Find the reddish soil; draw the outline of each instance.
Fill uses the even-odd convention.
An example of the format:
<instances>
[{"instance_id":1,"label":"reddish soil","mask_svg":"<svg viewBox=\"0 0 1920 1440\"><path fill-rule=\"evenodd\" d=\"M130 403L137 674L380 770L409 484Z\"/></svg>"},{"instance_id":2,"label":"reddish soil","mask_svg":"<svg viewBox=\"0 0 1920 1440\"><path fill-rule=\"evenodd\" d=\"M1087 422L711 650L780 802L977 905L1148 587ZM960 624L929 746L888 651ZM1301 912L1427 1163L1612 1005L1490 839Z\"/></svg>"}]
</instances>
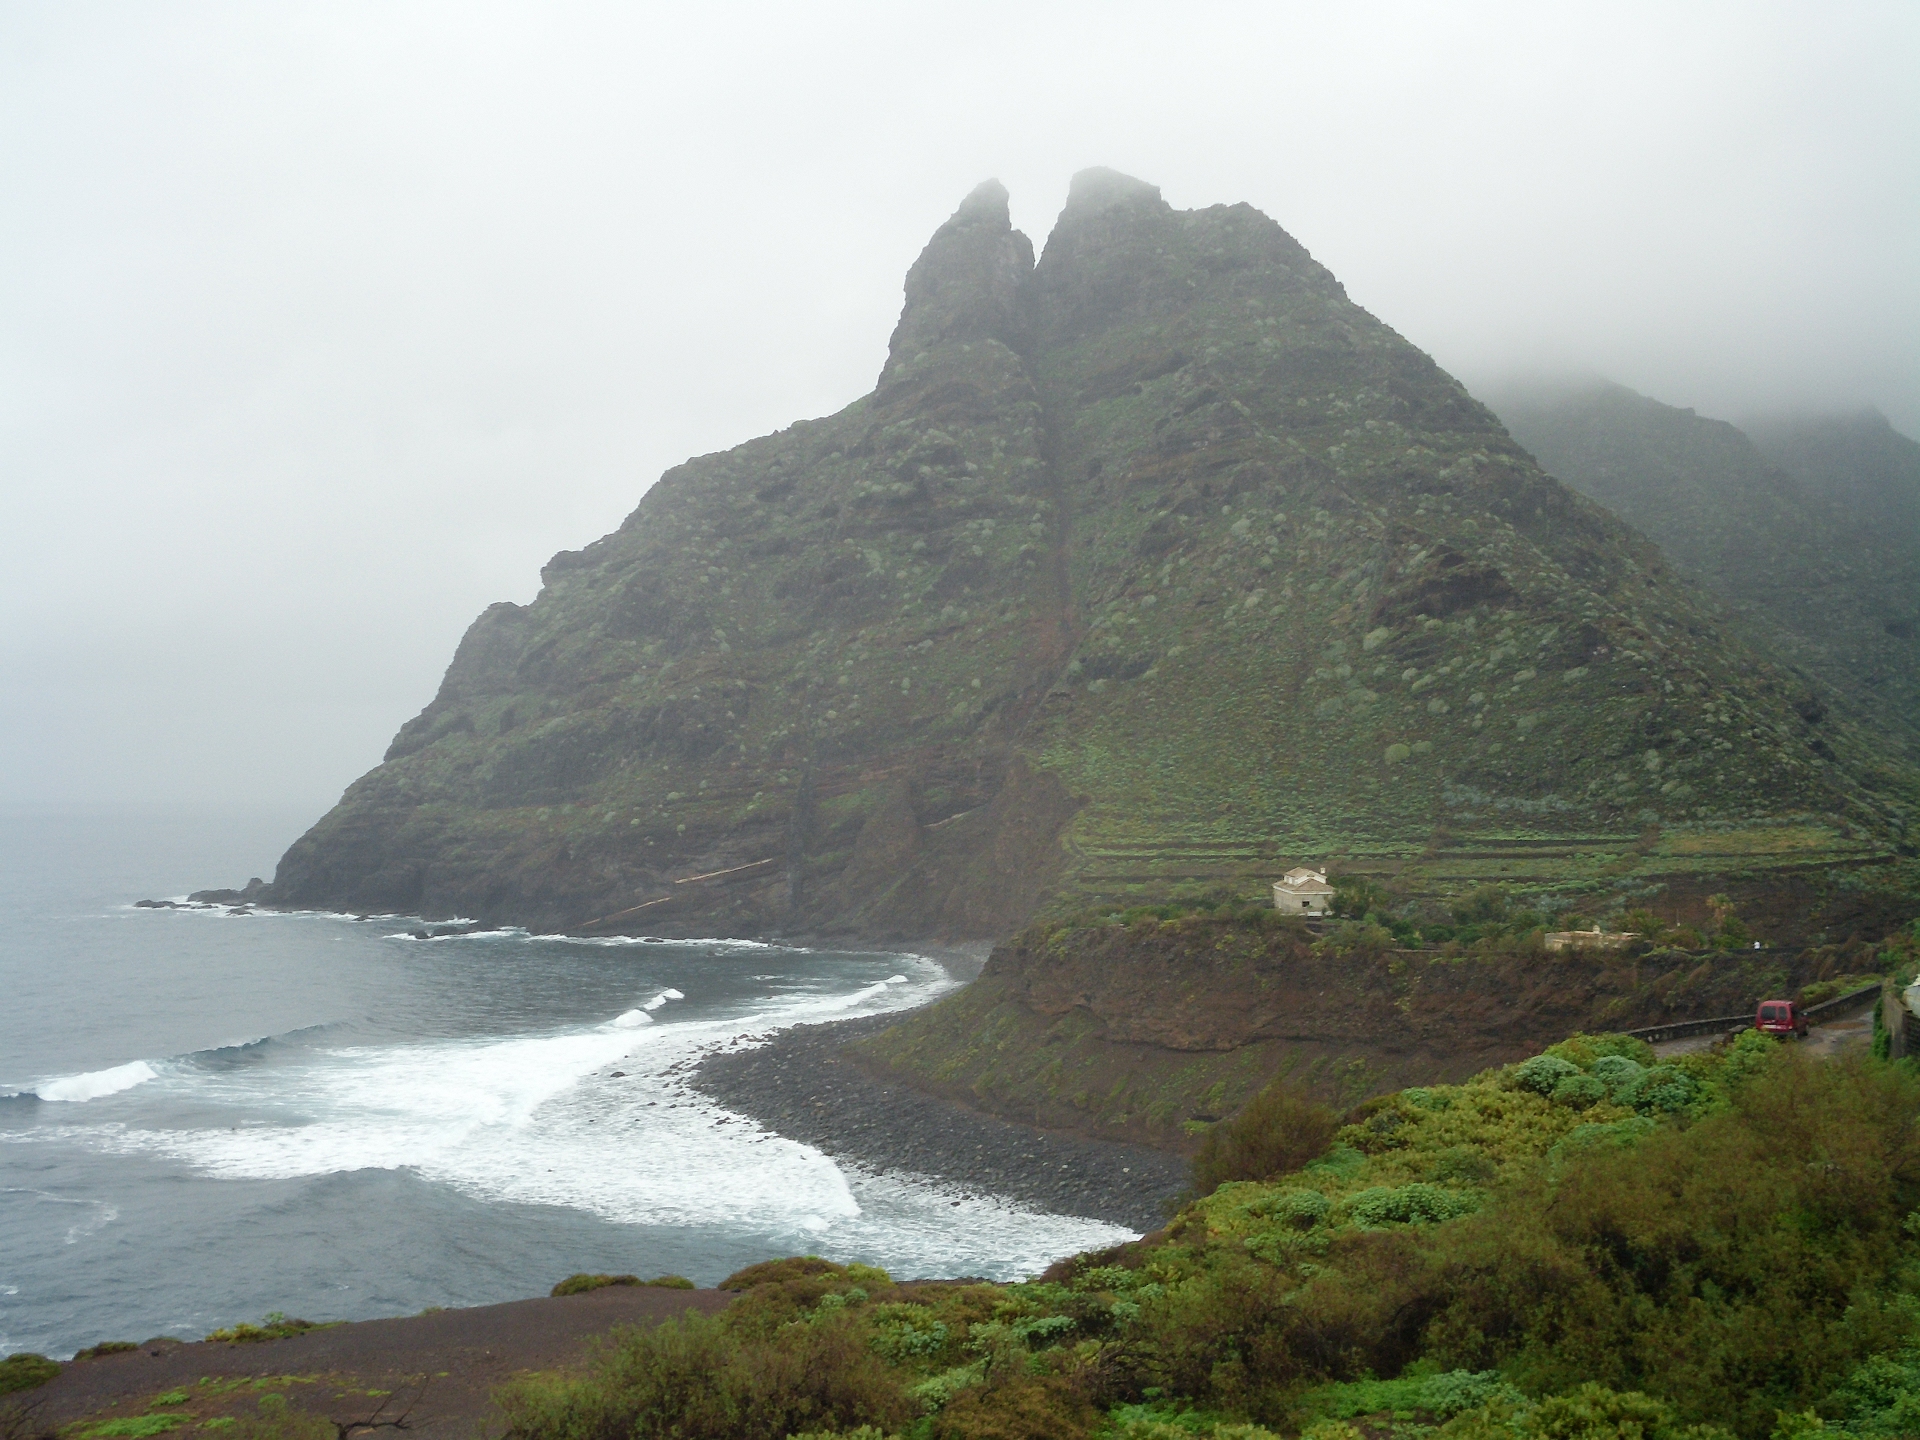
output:
<instances>
[{"instance_id":1,"label":"reddish soil","mask_svg":"<svg viewBox=\"0 0 1920 1440\"><path fill-rule=\"evenodd\" d=\"M518 1372L570 1367L583 1362L593 1341L617 1325L646 1325L691 1310L712 1314L732 1301L732 1293L622 1286L561 1298L546 1298L338 1325L286 1339L251 1344L159 1342L130 1351L68 1364L53 1382L0 1402L0 1410L29 1411L17 1428L0 1415L0 1432L26 1440L81 1421L145 1414L164 1393L185 1392L185 1403L158 1407L200 1422L218 1415L252 1415L262 1393L281 1392L292 1406L336 1423L343 1437L392 1427L445 1440L501 1436L506 1429L491 1405L494 1390Z\"/></svg>"}]
</instances>

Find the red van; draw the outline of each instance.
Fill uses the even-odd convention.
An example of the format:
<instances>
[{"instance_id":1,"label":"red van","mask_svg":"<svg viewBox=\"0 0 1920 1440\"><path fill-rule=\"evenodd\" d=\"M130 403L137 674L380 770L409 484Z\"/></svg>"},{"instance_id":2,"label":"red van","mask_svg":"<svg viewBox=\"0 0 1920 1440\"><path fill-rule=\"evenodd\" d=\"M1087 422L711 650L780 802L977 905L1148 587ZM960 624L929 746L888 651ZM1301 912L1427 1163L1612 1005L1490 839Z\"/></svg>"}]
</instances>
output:
<instances>
[{"instance_id":1,"label":"red van","mask_svg":"<svg viewBox=\"0 0 1920 1440\"><path fill-rule=\"evenodd\" d=\"M1804 1039L1808 1033L1808 1023L1804 1013L1794 1002L1786 1000L1769 1000L1759 1003L1753 1028L1763 1033L1781 1037L1791 1035Z\"/></svg>"}]
</instances>

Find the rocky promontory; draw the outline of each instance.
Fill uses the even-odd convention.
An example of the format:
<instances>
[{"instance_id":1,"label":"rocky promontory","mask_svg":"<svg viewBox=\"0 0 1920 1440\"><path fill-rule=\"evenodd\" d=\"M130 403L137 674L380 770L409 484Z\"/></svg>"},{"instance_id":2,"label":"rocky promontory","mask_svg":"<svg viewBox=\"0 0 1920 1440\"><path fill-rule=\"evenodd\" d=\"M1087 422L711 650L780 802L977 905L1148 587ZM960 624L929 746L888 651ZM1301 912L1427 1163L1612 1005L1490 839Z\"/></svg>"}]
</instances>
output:
<instances>
[{"instance_id":1,"label":"rocky promontory","mask_svg":"<svg viewBox=\"0 0 1920 1440\"><path fill-rule=\"evenodd\" d=\"M1749 651L1639 533L1546 474L1490 413L1414 345L1349 299L1339 281L1276 223L1245 204L1176 211L1150 184L1098 169L1080 174L1038 259L993 182L968 195L908 272L904 309L876 388L841 411L685 464L664 475L616 532L551 560L531 605L495 604L472 624L431 704L284 858L260 899L279 905L484 919L589 933L1001 937L1036 915L1163 896L1191 884L1251 883L1305 857L1393 875L1408 893L1449 894L1491 878L1531 887L1775 889L1777 876L1871 871L1902 847L1915 778L1867 733L1823 721L1818 685ZM1652 830L1672 840L1608 869ZM1818 898L1793 912L1821 924Z\"/></svg>"}]
</instances>

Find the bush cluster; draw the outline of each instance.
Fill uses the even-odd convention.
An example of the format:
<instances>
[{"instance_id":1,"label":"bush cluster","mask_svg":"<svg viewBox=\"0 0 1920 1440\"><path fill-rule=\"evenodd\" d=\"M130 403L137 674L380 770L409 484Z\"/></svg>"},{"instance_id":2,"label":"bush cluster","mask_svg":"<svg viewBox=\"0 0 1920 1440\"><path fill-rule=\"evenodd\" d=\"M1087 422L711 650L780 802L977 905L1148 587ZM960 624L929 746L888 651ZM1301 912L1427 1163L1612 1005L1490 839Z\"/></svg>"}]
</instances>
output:
<instances>
[{"instance_id":1,"label":"bush cluster","mask_svg":"<svg viewBox=\"0 0 1920 1440\"><path fill-rule=\"evenodd\" d=\"M567 1277L551 1288L550 1296L559 1297L585 1293L606 1287L647 1287L677 1289L695 1289L694 1283L685 1277L674 1275L664 1275L643 1281L637 1275L578 1272Z\"/></svg>"},{"instance_id":2,"label":"bush cluster","mask_svg":"<svg viewBox=\"0 0 1920 1440\"><path fill-rule=\"evenodd\" d=\"M278 1311L267 1314L258 1326L242 1322L231 1327L210 1331L203 1339L208 1342L243 1343L259 1343L293 1337L311 1330L328 1327L302 1319L291 1318Z\"/></svg>"},{"instance_id":3,"label":"bush cluster","mask_svg":"<svg viewBox=\"0 0 1920 1440\"><path fill-rule=\"evenodd\" d=\"M1340 1123L1332 1111L1283 1079L1268 1084L1234 1117L1213 1126L1206 1134L1193 1164L1193 1190L1196 1195L1209 1195L1224 1182L1265 1180L1297 1169L1324 1153Z\"/></svg>"},{"instance_id":4,"label":"bush cluster","mask_svg":"<svg viewBox=\"0 0 1920 1440\"><path fill-rule=\"evenodd\" d=\"M740 1294L724 1313L616 1335L584 1376L527 1378L502 1396L514 1432L527 1440L804 1436L814 1440L1092 1440L1352 1440L1391 1433L1400 1440L1784 1440L1813 1431L1872 1440L1920 1433L1920 1085L1908 1067L1863 1057L1823 1061L1754 1035L1661 1064L1643 1043L1621 1036L1577 1036L1524 1063L1371 1101L1339 1122L1281 1085L1214 1130L1196 1170L1195 1198L1155 1237L1064 1262L1029 1284L893 1284L883 1272L805 1257L751 1267L725 1282Z\"/></svg>"},{"instance_id":5,"label":"bush cluster","mask_svg":"<svg viewBox=\"0 0 1920 1440\"><path fill-rule=\"evenodd\" d=\"M42 1355L30 1352L16 1352L0 1359L0 1396L35 1388L55 1378L60 1372L59 1364Z\"/></svg>"}]
</instances>

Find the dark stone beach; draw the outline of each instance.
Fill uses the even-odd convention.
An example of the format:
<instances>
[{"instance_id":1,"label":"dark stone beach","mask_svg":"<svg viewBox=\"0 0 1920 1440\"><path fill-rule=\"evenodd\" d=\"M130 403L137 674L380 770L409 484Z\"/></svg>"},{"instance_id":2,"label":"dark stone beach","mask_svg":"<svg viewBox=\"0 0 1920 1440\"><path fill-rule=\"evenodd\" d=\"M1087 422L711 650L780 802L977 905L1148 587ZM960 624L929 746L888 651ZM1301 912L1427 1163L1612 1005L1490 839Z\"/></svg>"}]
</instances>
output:
<instances>
[{"instance_id":1,"label":"dark stone beach","mask_svg":"<svg viewBox=\"0 0 1920 1440\"><path fill-rule=\"evenodd\" d=\"M849 1163L934 1177L966 1194L993 1194L1050 1212L1096 1218L1144 1232L1164 1224L1168 1202L1188 1183L1188 1163L1179 1157L1139 1146L1082 1138L990 1117L870 1074L842 1051L846 1045L898 1021L895 1014L786 1029L763 1045L715 1053L700 1060L689 1079L692 1087L761 1124Z\"/></svg>"}]
</instances>

